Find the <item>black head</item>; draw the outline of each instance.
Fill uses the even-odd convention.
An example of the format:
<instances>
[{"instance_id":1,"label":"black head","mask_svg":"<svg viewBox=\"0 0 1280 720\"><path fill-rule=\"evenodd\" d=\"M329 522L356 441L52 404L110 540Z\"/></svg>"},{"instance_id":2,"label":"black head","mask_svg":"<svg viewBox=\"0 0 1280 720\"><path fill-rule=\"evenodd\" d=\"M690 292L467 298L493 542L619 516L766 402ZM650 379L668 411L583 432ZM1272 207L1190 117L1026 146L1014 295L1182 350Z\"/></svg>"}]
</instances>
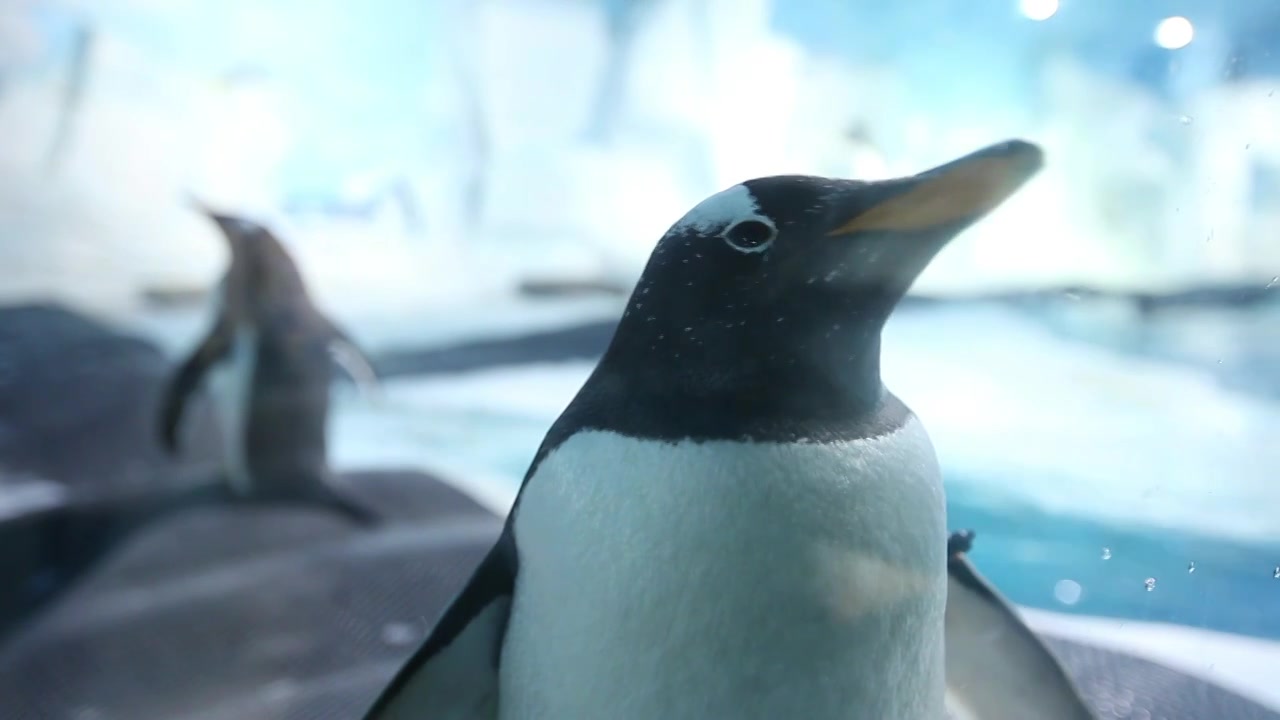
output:
<instances>
[{"instance_id":1,"label":"black head","mask_svg":"<svg viewBox=\"0 0 1280 720\"><path fill-rule=\"evenodd\" d=\"M234 258L239 254L252 252L251 246L255 244L277 244L278 242L266 227L248 219L216 210L194 196L188 196L187 202L193 209L213 221L227 241Z\"/></svg>"},{"instance_id":2,"label":"black head","mask_svg":"<svg viewBox=\"0 0 1280 720\"><path fill-rule=\"evenodd\" d=\"M742 408L755 402L742 394L780 395L767 402L795 402L807 408L837 402L836 414L876 408L883 395L879 372L879 337L889 314L921 272L950 239L1012 195L1042 164L1041 149L1023 141L1012 141L990 147L915 176L870 183L805 176L777 176L749 180L706 199L672 226L656 246L597 374L599 383L616 374L639 392L670 394Z\"/></svg>"},{"instance_id":3,"label":"black head","mask_svg":"<svg viewBox=\"0 0 1280 720\"><path fill-rule=\"evenodd\" d=\"M226 302L233 304L244 303L248 308L306 299L306 291L298 269L280 241L267 227L248 219L214 210L195 198L190 198L189 202L194 208L214 222L228 243L231 260L225 279Z\"/></svg>"}]
</instances>

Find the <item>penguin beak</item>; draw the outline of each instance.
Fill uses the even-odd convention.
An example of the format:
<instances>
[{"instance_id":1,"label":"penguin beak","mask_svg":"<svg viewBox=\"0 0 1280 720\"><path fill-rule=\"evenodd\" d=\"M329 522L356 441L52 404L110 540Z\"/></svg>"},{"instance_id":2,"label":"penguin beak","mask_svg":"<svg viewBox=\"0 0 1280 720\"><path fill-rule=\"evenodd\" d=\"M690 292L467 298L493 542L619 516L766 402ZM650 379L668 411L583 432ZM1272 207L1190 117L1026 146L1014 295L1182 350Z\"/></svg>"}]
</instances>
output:
<instances>
[{"instance_id":1,"label":"penguin beak","mask_svg":"<svg viewBox=\"0 0 1280 720\"><path fill-rule=\"evenodd\" d=\"M1043 152L1038 146L1022 140L1013 140L987 147L963 157L914 176L860 185L847 199L850 207L843 213L837 212L833 228L827 232L827 236L840 237L866 233L901 234L923 234L948 240L1001 204L1040 170L1043 164Z\"/></svg>"},{"instance_id":2,"label":"penguin beak","mask_svg":"<svg viewBox=\"0 0 1280 720\"><path fill-rule=\"evenodd\" d=\"M1015 140L988 147L914 176L868 183L849 183L830 199L828 238L838 239L843 246L836 261L846 287L866 289L871 286L897 302L943 247L955 236L1009 198L1043 166L1043 154L1040 148L1028 142Z\"/></svg>"},{"instance_id":3,"label":"penguin beak","mask_svg":"<svg viewBox=\"0 0 1280 720\"><path fill-rule=\"evenodd\" d=\"M232 244L238 239L246 235L252 228L248 223L238 218L217 211L193 194L187 194L185 203L194 210L213 221Z\"/></svg>"},{"instance_id":4,"label":"penguin beak","mask_svg":"<svg viewBox=\"0 0 1280 720\"><path fill-rule=\"evenodd\" d=\"M191 192L187 192L184 197L184 205L190 209L200 214L210 218L215 218L219 215L211 206L198 196Z\"/></svg>"}]
</instances>

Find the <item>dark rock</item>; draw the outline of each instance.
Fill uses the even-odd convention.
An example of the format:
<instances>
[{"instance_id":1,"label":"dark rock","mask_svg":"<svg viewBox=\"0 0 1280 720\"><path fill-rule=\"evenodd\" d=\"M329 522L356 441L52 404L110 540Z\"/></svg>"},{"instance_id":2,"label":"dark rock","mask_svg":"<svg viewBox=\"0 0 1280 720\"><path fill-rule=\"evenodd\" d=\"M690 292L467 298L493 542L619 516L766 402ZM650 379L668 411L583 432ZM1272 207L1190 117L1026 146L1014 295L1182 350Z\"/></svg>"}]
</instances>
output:
<instances>
[{"instance_id":1,"label":"dark rock","mask_svg":"<svg viewBox=\"0 0 1280 720\"><path fill-rule=\"evenodd\" d=\"M502 521L463 494L430 477L407 473L384 473L349 485L367 490L370 505L380 499L412 502L425 511L425 521L390 522L372 531L356 529L329 512L302 509L209 507L189 509L158 521L137 532L58 603L0 649L0 718L72 718L89 710L104 718L196 718L357 717L426 634L430 624L497 536ZM318 705L329 708L323 714L307 715Z\"/></svg>"},{"instance_id":2,"label":"dark rock","mask_svg":"<svg viewBox=\"0 0 1280 720\"><path fill-rule=\"evenodd\" d=\"M0 308L0 467L9 473L31 474L95 494L157 483L174 474L196 468L214 468L220 440L211 407L202 396L192 405L184 430L183 457L175 459L166 456L155 441L155 409L172 363L154 346L52 304Z\"/></svg>"}]
</instances>

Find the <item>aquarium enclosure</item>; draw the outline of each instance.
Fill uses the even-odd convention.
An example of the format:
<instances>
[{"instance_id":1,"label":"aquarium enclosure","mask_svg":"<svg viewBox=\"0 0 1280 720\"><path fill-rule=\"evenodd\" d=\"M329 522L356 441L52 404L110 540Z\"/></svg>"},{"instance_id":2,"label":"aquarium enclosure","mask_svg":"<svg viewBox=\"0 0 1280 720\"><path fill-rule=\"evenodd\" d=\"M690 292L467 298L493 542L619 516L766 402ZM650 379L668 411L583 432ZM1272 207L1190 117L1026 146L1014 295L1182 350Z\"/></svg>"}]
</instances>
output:
<instances>
[{"instance_id":1,"label":"aquarium enclosure","mask_svg":"<svg viewBox=\"0 0 1280 720\"><path fill-rule=\"evenodd\" d=\"M602 358L629 301L660 237L704 199L752 178L789 174L876 181L912 176L1005 140L1026 140L1044 151L1040 172L942 249L914 283L882 331L880 376L928 430L943 478L954 563L979 573L1008 622L1099 718L1280 719L1280 5L1273 0L410 0L8 0L0 3L0 717L4 720L359 720L423 641L494 542L545 435ZM997 660L947 654L948 696L962 691L961 667L1017 666L1006 646L973 641ZM974 189L961 183L939 193L944 204ZM1016 720L969 706L971 720ZM653 361L674 374L683 361L674 354ZM1029 692L1048 720L1052 700Z\"/></svg>"}]
</instances>

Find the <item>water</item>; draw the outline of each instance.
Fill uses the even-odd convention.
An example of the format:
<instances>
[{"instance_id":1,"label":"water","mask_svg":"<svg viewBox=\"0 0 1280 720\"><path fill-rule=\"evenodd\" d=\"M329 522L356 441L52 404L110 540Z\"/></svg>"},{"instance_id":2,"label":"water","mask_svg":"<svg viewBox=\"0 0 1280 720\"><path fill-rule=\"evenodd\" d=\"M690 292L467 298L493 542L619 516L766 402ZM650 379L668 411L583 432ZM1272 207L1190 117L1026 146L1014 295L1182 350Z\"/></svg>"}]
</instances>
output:
<instances>
[{"instance_id":1,"label":"water","mask_svg":"<svg viewBox=\"0 0 1280 720\"><path fill-rule=\"evenodd\" d=\"M1021 605L1077 615L1095 615L1145 621L1174 623L1198 628L1280 639L1280 614L1274 611L1280 595L1267 559L1280 552L1280 543L1241 543L1187 531L1166 530L1133 524L1113 524L1043 512L1032 507L992 508L962 491L951 490L948 497L949 523L954 528L975 528L976 536L971 556L978 568L1012 601ZM1079 600L1067 604L1054 591L1064 578L1080 586ZM1195 555L1194 572L1187 572L1187 556ZM1100 556L1097 548L1105 543L1113 553ZM947 478L955 489L959 478Z\"/></svg>"}]
</instances>

